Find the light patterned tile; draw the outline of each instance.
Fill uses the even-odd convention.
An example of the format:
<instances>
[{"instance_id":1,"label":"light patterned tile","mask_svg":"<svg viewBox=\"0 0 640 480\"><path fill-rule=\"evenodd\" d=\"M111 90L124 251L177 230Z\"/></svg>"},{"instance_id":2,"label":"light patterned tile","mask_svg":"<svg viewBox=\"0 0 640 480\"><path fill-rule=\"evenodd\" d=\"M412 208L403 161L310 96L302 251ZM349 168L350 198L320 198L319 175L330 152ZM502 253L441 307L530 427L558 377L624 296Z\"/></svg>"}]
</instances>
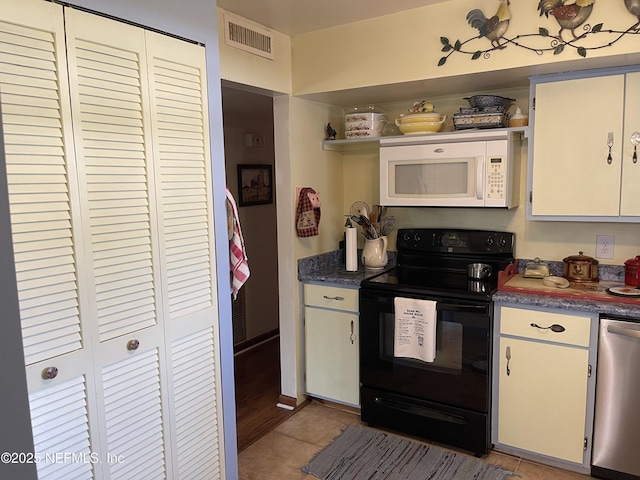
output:
<instances>
[{"instance_id":1,"label":"light patterned tile","mask_svg":"<svg viewBox=\"0 0 640 480\"><path fill-rule=\"evenodd\" d=\"M238 457L239 467L239 475L242 480L264 480L268 479L279 480L300 480L306 477L301 469L306 464L320 448L316 445L295 439L277 432L272 431L241 452Z\"/></svg>"},{"instance_id":2,"label":"light patterned tile","mask_svg":"<svg viewBox=\"0 0 640 480\"><path fill-rule=\"evenodd\" d=\"M298 412L292 417L278 426L275 431L284 435L323 447L336 437L348 425L361 425L359 415L314 403L311 403Z\"/></svg>"},{"instance_id":3,"label":"light patterned tile","mask_svg":"<svg viewBox=\"0 0 640 480\"><path fill-rule=\"evenodd\" d=\"M489 463L503 467L515 472L520 460L519 458L514 456L508 455L493 451L490 451L488 455L482 459Z\"/></svg>"},{"instance_id":4,"label":"light patterned tile","mask_svg":"<svg viewBox=\"0 0 640 480\"><path fill-rule=\"evenodd\" d=\"M239 480L312 480L316 477L302 473L301 468L309 462L312 457L332 440L348 425L362 425L358 415L315 403L311 403L239 454ZM492 451L481 460L509 469L520 475L522 480L586 480L591 477L573 472L538 464L508 454ZM437 446L463 454L469 454L443 445Z\"/></svg>"}]
</instances>

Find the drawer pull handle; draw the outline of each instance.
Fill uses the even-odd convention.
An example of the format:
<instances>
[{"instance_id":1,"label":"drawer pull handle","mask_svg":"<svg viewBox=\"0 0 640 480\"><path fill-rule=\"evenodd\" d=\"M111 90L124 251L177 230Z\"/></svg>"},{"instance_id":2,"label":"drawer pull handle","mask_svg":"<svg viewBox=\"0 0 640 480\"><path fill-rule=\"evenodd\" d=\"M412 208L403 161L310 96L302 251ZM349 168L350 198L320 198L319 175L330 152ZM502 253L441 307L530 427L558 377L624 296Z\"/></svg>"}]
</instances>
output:
<instances>
[{"instance_id":1,"label":"drawer pull handle","mask_svg":"<svg viewBox=\"0 0 640 480\"><path fill-rule=\"evenodd\" d=\"M511 358L511 351L510 346L507 346L506 349L506 358L507 362L506 367L506 372L507 376L510 376L510 369L509 365Z\"/></svg>"},{"instance_id":2,"label":"drawer pull handle","mask_svg":"<svg viewBox=\"0 0 640 480\"><path fill-rule=\"evenodd\" d=\"M561 326L563 325L556 324L546 327L542 327L538 325L535 323L530 323L531 326L541 330L550 330L556 333L560 333L565 331L565 327Z\"/></svg>"},{"instance_id":3,"label":"drawer pull handle","mask_svg":"<svg viewBox=\"0 0 640 480\"><path fill-rule=\"evenodd\" d=\"M340 296L328 297L330 296L323 295L323 298L327 300L332 300L343 301L344 299L344 297Z\"/></svg>"},{"instance_id":4,"label":"drawer pull handle","mask_svg":"<svg viewBox=\"0 0 640 480\"><path fill-rule=\"evenodd\" d=\"M350 339L352 346L354 343L354 322L352 319L350 323L351 325L351 330Z\"/></svg>"}]
</instances>

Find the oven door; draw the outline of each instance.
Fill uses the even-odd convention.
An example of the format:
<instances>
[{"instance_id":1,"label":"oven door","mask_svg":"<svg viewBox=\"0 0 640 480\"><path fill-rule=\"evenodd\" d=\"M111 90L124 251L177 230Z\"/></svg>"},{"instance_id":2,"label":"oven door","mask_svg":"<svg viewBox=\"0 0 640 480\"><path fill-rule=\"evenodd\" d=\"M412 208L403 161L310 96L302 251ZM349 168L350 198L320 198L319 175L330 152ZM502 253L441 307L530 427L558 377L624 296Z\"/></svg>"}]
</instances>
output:
<instances>
[{"instance_id":1,"label":"oven door","mask_svg":"<svg viewBox=\"0 0 640 480\"><path fill-rule=\"evenodd\" d=\"M447 300L381 290L360 288L360 372L361 386L376 390L396 393L404 397L428 401L482 413L489 413L490 398L491 308L490 302L482 302ZM394 357L394 335L395 331L394 300L396 296L433 300L437 300L436 347L435 361L429 363L406 358Z\"/></svg>"}]
</instances>

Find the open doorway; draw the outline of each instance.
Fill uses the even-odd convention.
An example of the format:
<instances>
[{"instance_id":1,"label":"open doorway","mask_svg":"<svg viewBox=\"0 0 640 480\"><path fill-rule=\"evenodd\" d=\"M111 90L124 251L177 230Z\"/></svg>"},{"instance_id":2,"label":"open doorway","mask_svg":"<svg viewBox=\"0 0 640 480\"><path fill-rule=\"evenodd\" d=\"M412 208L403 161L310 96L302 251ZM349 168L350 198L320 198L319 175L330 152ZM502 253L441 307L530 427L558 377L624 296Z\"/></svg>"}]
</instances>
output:
<instances>
[{"instance_id":1,"label":"open doorway","mask_svg":"<svg viewBox=\"0 0 640 480\"><path fill-rule=\"evenodd\" d=\"M239 451L245 448L286 417L290 413L276 407L280 391L279 311L277 240L277 220L275 198L275 163L273 101L271 97L228 86L222 86L222 94L225 158L227 185L236 200L249 266L251 273L249 279L241 289L237 299L232 302L236 380L236 401L238 444ZM261 185L267 182L272 194L270 201L252 202L243 206L241 186L238 180L238 166L263 166L272 172L269 179L260 178Z\"/></svg>"}]
</instances>

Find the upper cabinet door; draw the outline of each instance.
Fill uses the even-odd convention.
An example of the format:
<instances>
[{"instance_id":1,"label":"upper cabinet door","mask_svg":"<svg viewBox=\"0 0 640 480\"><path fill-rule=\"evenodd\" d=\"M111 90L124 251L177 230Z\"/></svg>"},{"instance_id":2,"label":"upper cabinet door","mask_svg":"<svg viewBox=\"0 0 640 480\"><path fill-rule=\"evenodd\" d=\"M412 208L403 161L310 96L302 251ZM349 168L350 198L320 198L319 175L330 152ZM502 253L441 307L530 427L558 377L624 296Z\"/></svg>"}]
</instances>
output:
<instances>
[{"instance_id":1,"label":"upper cabinet door","mask_svg":"<svg viewBox=\"0 0 640 480\"><path fill-rule=\"evenodd\" d=\"M536 84L535 93L535 119L532 186L533 194L532 215L577 216L607 216L616 217L620 215L620 180L622 161L625 75L609 75L597 77ZM607 161L611 152L611 164ZM609 150L609 139L613 145Z\"/></svg>"},{"instance_id":2,"label":"upper cabinet door","mask_svg":"<svg viewBox=\"0 0 640 480\"><path fill-rule=\"evenodd\" d=\"M640 72L626 74L625 125L624 135L622 139L623 147L623 165L622 180L621 203L620 211L622 216L636 216L640 217L640 145L636 147L632 142L632 136L635 134L640 137ZM634 161L634 151L636 155L636 160Z\"/></svg>"}]
</instances>

